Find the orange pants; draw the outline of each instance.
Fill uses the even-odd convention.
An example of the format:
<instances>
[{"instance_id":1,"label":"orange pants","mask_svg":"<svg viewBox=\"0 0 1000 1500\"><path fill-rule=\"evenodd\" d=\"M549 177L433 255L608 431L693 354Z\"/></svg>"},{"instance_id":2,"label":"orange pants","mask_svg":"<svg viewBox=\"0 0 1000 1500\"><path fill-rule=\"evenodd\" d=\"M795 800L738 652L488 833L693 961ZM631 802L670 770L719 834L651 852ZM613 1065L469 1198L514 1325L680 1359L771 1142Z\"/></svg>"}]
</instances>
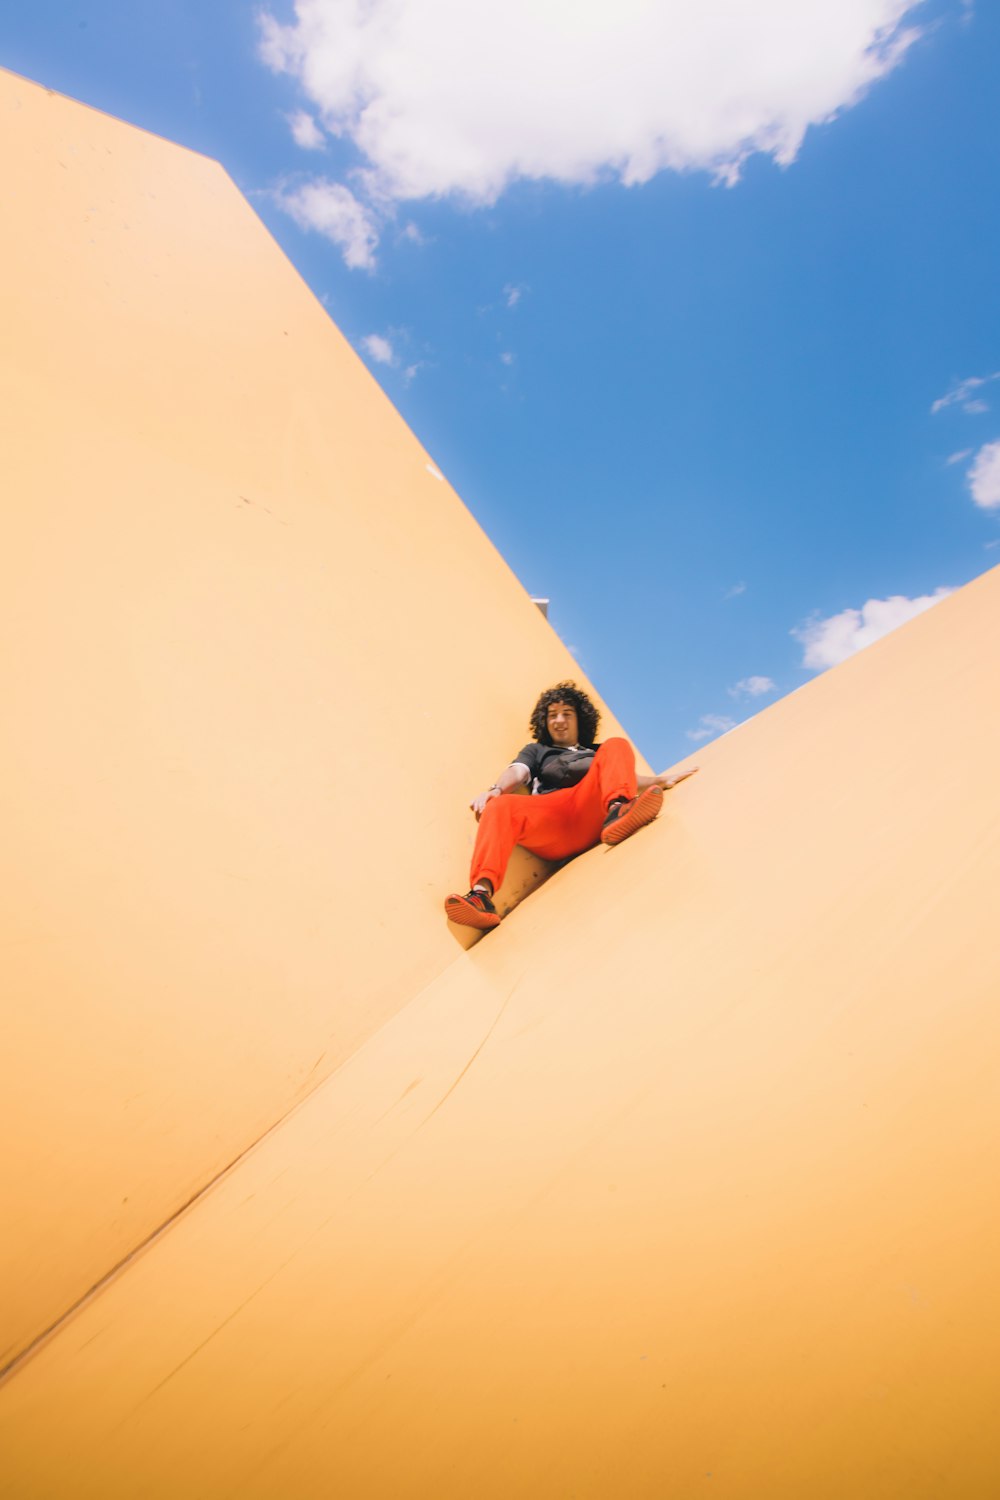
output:
<instances>
[{"instance_id":1,"label":"orange pants","mask_svg":"<svg viewBox=\"0 0 1000 1500\"><path fill-rule=\"evenodd\" d=\"M636 775L633 747L623 738L612 738L601 744L585 777L573 787L539 795L503 795L490 799L481 816L471 864L471 885L484 878L491 881L494 891L500 888L512 850L518 844L547 860L560 861L597 845L610 800L636 796Z\"/></svg>"}]
</instances>

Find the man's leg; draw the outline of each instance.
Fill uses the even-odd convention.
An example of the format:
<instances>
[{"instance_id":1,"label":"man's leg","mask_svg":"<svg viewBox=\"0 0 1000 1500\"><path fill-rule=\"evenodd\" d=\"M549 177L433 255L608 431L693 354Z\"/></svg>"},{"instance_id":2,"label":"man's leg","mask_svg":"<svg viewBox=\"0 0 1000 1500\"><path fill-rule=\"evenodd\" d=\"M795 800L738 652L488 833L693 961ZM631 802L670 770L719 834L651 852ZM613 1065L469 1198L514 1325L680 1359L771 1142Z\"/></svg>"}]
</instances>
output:
<instances>
[{"instance_id":1,"label":"man's leg","mask_svg":"<svg viewBox=\"0 0 1000 1500\"><path fill-rule=\"evenodd\" d=\"M586 776L575 787L538 796L502 795L488 802L481 817L471 864L471 885L488 880L493 892L501 885L512 850L517 843L544 858L561 861L597 844L610 802L636 797L635 755L631 744L623 738L613 738L601 744Z\"/></svg>"},{"instance_id":2,"label":"man's leg","mask_svg":"<svg viewBox=\"0 0 1000 1500\"><path fill-rule=\"evenodd\" d=\"M553 840L529 845L535 852L550 859L565 858L602 843L614 846L657 817L663 806L663 792L659 786L650 787L638 795L633 748L625 739L614 738L602 744L587 775L571 790L553 796L568 799L565 808L560 807L560 823Z\"/></svg>"},{"instance_id":3,"label":"man's leg","mask_svg":"<svg viewBox=\"0 0 1000 1500\"><path fill-rule=\"evenodd\" d=\"M589 797L595 797L596 805L601 808L601 823L612 801L634 799L637 790L634 749L625 738L615 737L606 741L599 747L593 764L581 787L585 787L592 777L596 777L597 786L586 789Z\"/></svg>"},{"instance_id":4,"label":"man's leg","mask_svg":"<svg viewBox=\"0 0 1000 1500\"><path fill-rule=\"evenodd\" d=\"M500 795L487 802L480 817L470 872L470 890L467 897L454 893L445 898L445 911L451 922L488 931L501 921L490 899L502 883L515 844L526 841L526 830L541 819L537 804L544 799L523 795Z\"/></svg>"},{"instance_id":5,"label":"man's leg","mask_svg":"<svg viewBox=\"0 0 1000 1500\"><path fill-rule=\"evenodd\" d=\"M601 747L592 770L599 770L600 794L604 809L602 824L597 834L598 841L611 846L616 845L656 818L662 809L664 792L660 786L648 787L638 795L633 748L623 739L611 739ZM598 759L606 749L608 754L599 766Z\"/></svg>"},{"instance_id":6,"label":"man's leg","mask_svg":"<svg viewBox=\"0 0 1000 1500\"><path fill-rule=\"evenodd\" d=\"M473 888L480 882L489 882L491 895L502 883L510 857L516 844L522 842L525 831L532 820L533 805L538 799L525 795L510 794L494 797L486 805L480 817L470 869L470 883Z\"/></svg>"}]
</instances>

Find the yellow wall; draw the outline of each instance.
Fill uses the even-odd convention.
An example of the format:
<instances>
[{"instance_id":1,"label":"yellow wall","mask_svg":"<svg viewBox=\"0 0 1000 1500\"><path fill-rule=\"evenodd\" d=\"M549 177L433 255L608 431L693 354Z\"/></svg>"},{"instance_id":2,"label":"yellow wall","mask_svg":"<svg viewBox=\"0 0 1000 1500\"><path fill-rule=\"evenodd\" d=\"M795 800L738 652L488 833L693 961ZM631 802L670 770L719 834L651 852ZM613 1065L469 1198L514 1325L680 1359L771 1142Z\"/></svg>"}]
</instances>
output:
<instances>
[{"instance_id":1,"label":"yellow wall","mask_svg":"<svg viewBox=\"0 0 1000 1500\"><path fill-rule=\"evenodd\" d=\"M551 629L218 165L0 72L3 183L11 211L0 237L0 456L5 545L0 550L0 799L0 941L5 963L4 1136L20 1145L0 1162L0 1368L254 1140L461 951L440 914L443 894L465 884L474 823L465 806L524 742L528 712L539 688L577 670Z\"/></svg>"}]
</instances>

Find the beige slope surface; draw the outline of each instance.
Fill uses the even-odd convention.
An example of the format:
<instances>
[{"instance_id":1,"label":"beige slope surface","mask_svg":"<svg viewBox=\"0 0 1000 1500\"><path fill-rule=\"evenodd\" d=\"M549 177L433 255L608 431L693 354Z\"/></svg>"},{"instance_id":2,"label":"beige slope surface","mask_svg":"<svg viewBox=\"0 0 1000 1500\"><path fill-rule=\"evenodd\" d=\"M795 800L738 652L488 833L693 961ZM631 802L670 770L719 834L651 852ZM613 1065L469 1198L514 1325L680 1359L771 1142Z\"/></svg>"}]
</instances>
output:
<instances>
[{"instance_id":1,"label":"beige slope surface","mask_svg":"<svg viewBox=\"0 0 1000 1500\"><path fill-rule=\"evenodd\" d=\"M464 807L524 743L529 708L540 686L575 672L570 656L352 350L217 164L0 71L0 156L9 203L0 245L0 489L4 517L0 562L0 946L4 959L3 1075L0 1172L0 1370L289 1110L462 951L439 917L443 893L465 882L474 824ZM520 863L510 891L539 874ZM483 641L503 642L483 670Z\"/></svg>"},{"instance_id":2,"label":"beige slope surface","mask_svg":"<svg viewBox=\"0 0 1000 1500\"><path fill-rule=\"evenodd\" d=\"M1000 571L993 572L703 751L701 774L672 793L662 819L616 850L597 849L569 866L388 1021L270 1137L14 1375L0 1393L1 1495L409 1496L901 1497L995 1495L1000 1449L995 1413L1000 1307L998 1016L1000 953L992 935L1000 880Z\"/></svg>"}]
</instances>

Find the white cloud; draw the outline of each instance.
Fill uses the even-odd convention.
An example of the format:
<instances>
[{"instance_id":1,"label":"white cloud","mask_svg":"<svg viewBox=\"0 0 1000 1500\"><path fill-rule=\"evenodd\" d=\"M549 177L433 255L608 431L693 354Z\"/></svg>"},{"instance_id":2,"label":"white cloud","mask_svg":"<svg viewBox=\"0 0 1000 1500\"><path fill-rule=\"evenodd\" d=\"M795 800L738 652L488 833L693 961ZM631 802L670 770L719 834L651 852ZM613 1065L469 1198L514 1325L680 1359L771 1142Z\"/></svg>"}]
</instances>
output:
<instances>
[{"instance_id":1,"label":"white cloud","mask_svg":"<svg viewBox=\"0 0 1000 1500\"><path fill-rule=\"evenodd\" d=\"M736 583L725 592L723 598L727 600L737 597L746 592L747 584L741 581Z\"/></svg>"},{"instance_id":2,"label":"white cloud","mask_svg":"<svg viewBox=\"0 0 1000 1500\"><path fill-rule=\"evenodd\" d=\"M512 284L506 284L503 289L507 308L512 309L516 306L521 299L525 290L523 286Z\"/></svg>"},{"instance_id":3,"label":"white cloud","mask_svg":"<svg viewBox=\"0 0 1000 1500\"><path fill-rule=\"evenodd\" d=\"M297 145L306 150L316 150L324 147L326 138L313 117L305 111L300 110L287 117L294 140Z\"/></svg>"},{"instance_id":4,"label":"white cloud","mask_svg":"<svg viewBox=\"0 0 1000 1500\"><path fill-rule=\"evenodd\" d=\"M951 454L946 460L946 465L953 465L961 462L972 454L973 449L968 448Z\"/></svg>"},{"instance_id":5,"label":"white cloud","mask_svg":"<svg viewBox=\"0 0 1000 1500\"><path fill-rule=\"evenodd\" d=\"M775 691L776 685L773 680L766 676L753 675L738 682L728 690L730 696L734 698L749 697L757 697Z\"/></svg>"},{"instance_id":6,"label":"white cloud","mask_svg":"<svg viewBox=\"0 0 1000 1500\"><path fill-rule=\"evenodd\" d=\"M374 363L397 369L401 367L402 357L393 340L398 337L407 342L407 330L392 329L386 334L371 333L361 338L360 345ZM425 361L415 360L402 368L401 373L404 382L409 385L421 369L425 367Z\"/></svg>"},{"instance_id":7,"label":"white cloud","mask_svg":"<svg viewBox=\"0 0 1000 1500\"><path fill-rule=\"evenodd\" d=\"M503 8L443 0L295 0L293 21L285 26L265 10L259 17L261 58L271 69L293 75L330 133L351 139L364 159L363 190L373 205L451 195L487 205L518 179L547 179L580 185L613 178L627 185L644 183L663 170L706 170L719 182L734 183L748 157L760 151L784 166L795 160L808 126L830 121L895 68L919 31L905 21L921 8L917 0L738 0L618 0L508 0Z\"/></svg>"},{"instance_id":8,"label":"white cloud","mask_svg":"<svg viewBox=\"0 0 1000 1500\"><path fill-rule=\"evenodd\" d=\"M705 714L699 720L699 728L692 730L686 730L686 736L693 741L698 742L724 734L736 727L737 721L728 717L712 714Z\"/></svg>"},{"instance_id":9,"label":"white cloud","mask_svg":"<svg viewBox=\"0 0 1000 1500\"><path fill-rule=\"evenodd\" d=\"M374 266L374 251L378 243L378 234L373 214L343 185L324 179L317 179L290 191L281 191L275 194L275 200L302 229L317 231L340 248L345 262L349 267L369 269Z\"/></svg>"},{"instance_id":10,"label":"white cloud","mask_svg":"<svg viewBox=\"0 0 1000 1500\"><path fill-rule=\"evenodd\" d=\"M1000 378L1000 370L983 377L969 377L964 380L956 381L948 392L942 397L933 402L930 410L933 415L948 407L957 404L961 405L963 410L971 414L976 414L989 410L988 403L979 397L973 398L973 392Z\"/></svg>"},{"instance_id":11,"label":"white cloud","mask_svg":"<svg viewBox=\"0 0 1000 1500\"><path fill-rule=\"evenodd\" d=\"M982 446L968 472L969 488L975 503L982 508L989 509L1000 507L1000 440Z\"/></svg>"},{"instance_id":12,"label":"white cloud","mask_svg":"<svg viewBox=\"0 0 1000 1500\"><path fill-rule=\"evenodd\" d=\"M947 587L940 587L933 594L911 598L896 595L884 600L870 599L859 609L849 608L836 615L823 619L815 617L794 628L790 634L804 646L803 666L818 671L836 665L940 601L953 591Z\"/></svg>"},{"instance_id":13,"label":"white cloud","mask_svg":"<svg viewBox=\"0 0 1000 1500\"><path fill-rule=\"evenodd\" d=\"M376 363L392 366L398 364L398 358L389 339L382 335L374 333L361 338L361 345Z\"/></svg>"},{"instance_id":14,"label":"white cloud","mask_svg":"<svg viewBox=\"0 0 1000 1500\"><path fill-rule=\"evenodd\" d=\"M515 357L513 353L509 351L503 351L500 355L500 361L506 366L512 366L514 362Z\"/></svg>"}]
</instances>

